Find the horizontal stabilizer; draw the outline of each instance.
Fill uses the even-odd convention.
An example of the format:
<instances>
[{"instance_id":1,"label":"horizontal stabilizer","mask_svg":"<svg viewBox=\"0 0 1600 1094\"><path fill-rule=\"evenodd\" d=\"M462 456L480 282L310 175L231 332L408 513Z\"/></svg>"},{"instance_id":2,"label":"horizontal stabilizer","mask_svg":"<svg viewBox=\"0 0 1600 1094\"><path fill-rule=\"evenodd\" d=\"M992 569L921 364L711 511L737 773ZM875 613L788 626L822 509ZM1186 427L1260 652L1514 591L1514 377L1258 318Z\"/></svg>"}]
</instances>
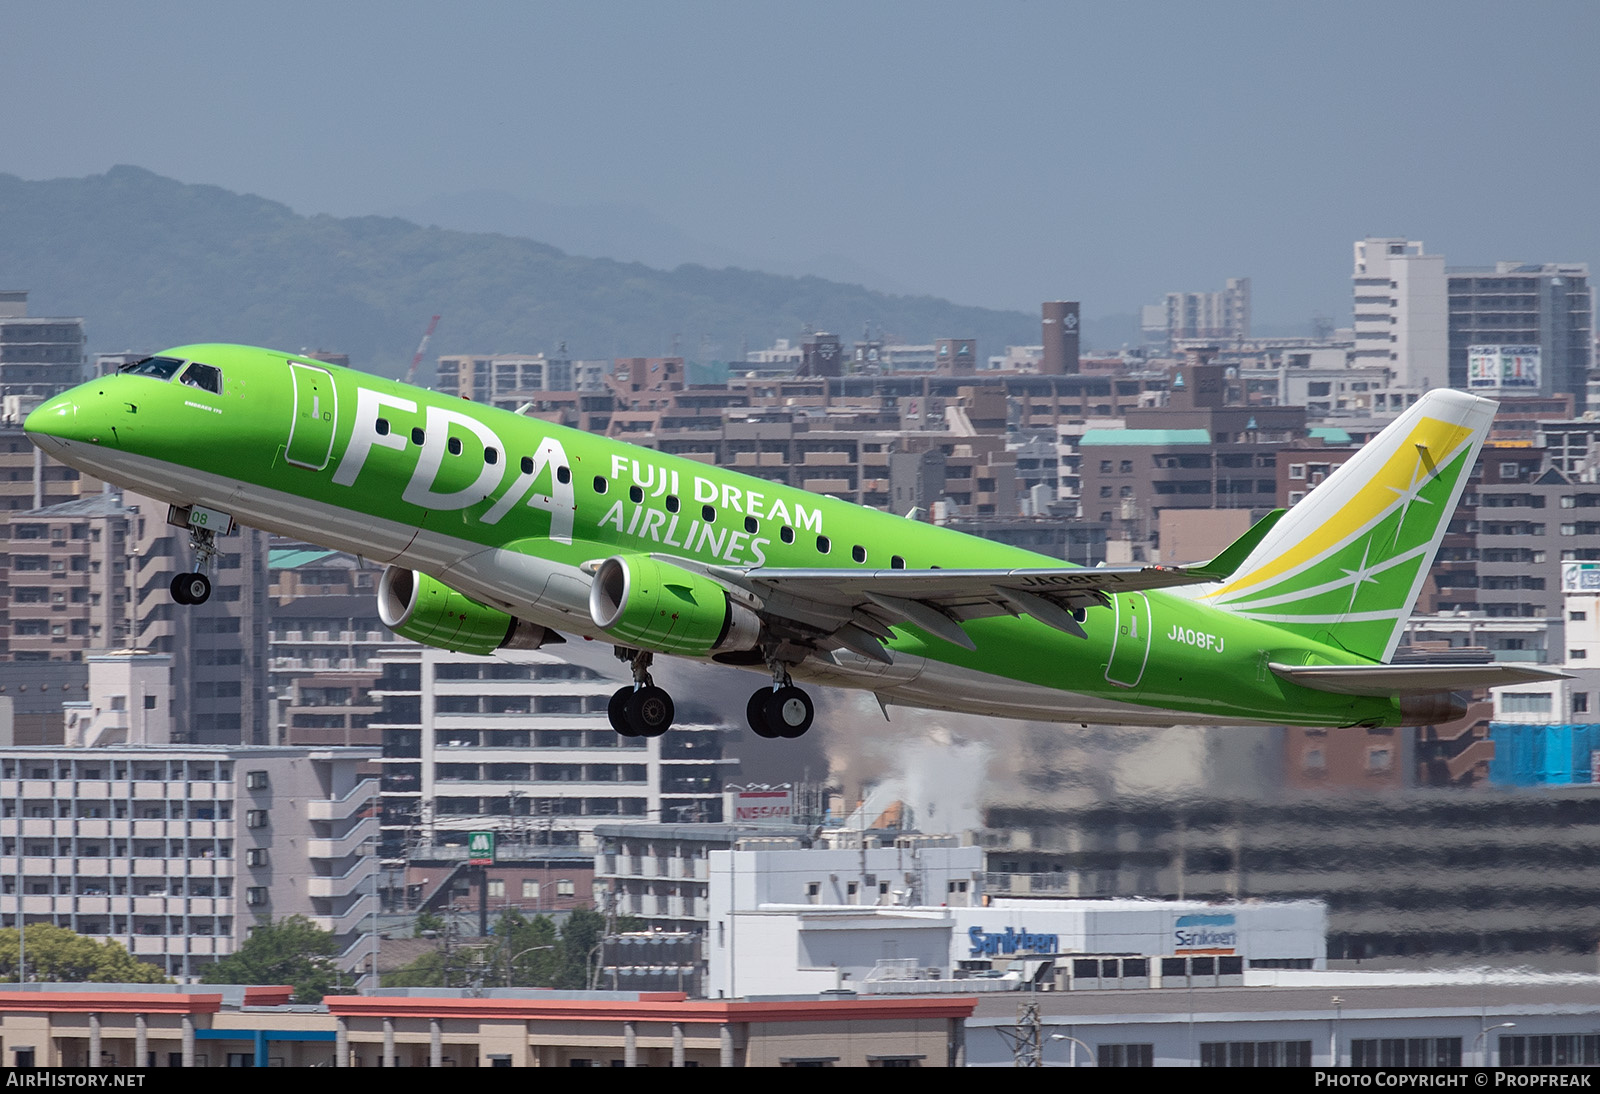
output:
<instances>
[{"instance_id":1,"label":"horizontal stabilizer","mask_svg":"<svg viewBox=\"0 0 1600 1094\"><path fill-rule=\"evenodd\" d=\"M1274 674L1293 683L1319 691L1356 696L1402 696L1496 687L1545 680L1567 679L1570 675L1553 669L1506 663L1459 665L1383 665L1293 666L1270 662L1269 667Z\"/></svg>"}]
</instances>

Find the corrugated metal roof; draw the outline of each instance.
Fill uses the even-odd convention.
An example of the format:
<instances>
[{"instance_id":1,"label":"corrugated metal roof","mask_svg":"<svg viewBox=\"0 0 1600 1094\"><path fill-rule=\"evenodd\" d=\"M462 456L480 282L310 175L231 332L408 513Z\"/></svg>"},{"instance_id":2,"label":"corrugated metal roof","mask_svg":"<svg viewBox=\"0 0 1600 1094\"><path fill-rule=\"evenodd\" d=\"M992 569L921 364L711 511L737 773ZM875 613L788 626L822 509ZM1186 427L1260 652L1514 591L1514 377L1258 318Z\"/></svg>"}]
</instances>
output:
<instances>
[{"instance_id":1,"label":"corrugated metal roof","mask_svg":"<svg viewBox=\"0 0 1600 1094\"><path fill-rule=\"evenodd\" d=\"M1090 429L1085 432L1080 443L1080 447L1107 446L1163 446L1192 444L1199 445L1209 445L1213 442L1207 429Z\"/></svg>"}]
</instances>

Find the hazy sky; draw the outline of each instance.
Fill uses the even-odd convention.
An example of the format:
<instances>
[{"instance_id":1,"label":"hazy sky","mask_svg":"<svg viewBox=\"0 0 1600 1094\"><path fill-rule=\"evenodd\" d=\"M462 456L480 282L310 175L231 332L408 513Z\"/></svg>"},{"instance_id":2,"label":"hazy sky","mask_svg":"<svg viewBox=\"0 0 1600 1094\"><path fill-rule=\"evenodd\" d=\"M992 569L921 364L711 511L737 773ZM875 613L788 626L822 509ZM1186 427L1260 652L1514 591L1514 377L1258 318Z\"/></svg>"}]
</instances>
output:
<instances>
[{"instance_id":1,"label":"hazy sky","mask_svg":"<svg viewBox=\"0 0 1600 1094\"><path fill-rule=\"evenodd\" d=\"M1318 311L1348 323L1351 241L1368 234L1408 234L1457 265L1512 259L1600 262L1593 196L1599 176L1600 3L1582 2L1187 3L597 2L80 3L9 0L0 5L0 170L32 179L95 174L119 162L279 200L304 213L359 214L408 206L441 194L488 189L543 203L632 205L708 246L783 263L838 254L904 287L970 303L1035 311L1042 298L1080 298L1088 315L1131 312L1169 289L1217 289L1228 275L1253 278L1258 322L1300 325Z\"/></svg>"}]
</instances>

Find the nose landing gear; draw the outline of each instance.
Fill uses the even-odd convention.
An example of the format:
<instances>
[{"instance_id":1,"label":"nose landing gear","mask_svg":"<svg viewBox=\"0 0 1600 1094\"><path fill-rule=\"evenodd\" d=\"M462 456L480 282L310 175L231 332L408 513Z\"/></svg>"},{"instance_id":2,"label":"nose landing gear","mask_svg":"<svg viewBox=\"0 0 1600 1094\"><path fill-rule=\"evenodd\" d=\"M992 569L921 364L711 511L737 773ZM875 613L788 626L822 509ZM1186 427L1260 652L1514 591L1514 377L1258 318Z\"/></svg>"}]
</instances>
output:
<instances>
[{"instance_id":1,"label":"nose landing gear","mask_svg":"<svg viewBox=\"0 0 1600 1094\"><path fill-rule=\"evenodd\" d=\"M204 572L217 552L216 535L231 533L236 525L233 519L227 514L197 506L169 506L168 523L189 529L190 545L196 556L196 572L178 574L171 580L170 591L175 602L186 605L204 604L210 597L212 589L211 582Z\"/></svg>"}]
</instances>

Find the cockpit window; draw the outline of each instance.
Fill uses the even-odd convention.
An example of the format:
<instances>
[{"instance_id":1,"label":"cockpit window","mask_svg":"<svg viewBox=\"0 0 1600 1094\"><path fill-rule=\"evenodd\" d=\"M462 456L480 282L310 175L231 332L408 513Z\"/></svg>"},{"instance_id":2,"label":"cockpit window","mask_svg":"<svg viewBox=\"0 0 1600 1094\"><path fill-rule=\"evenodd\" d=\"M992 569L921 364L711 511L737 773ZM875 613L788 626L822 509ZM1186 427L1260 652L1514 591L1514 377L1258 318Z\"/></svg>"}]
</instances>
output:
<instances>
[{"instance_id":1,"label":"cockpit window","mask_svg":"<svg viewBox=\"0 0 1600 1094\"><path fill-rule=\"evenodd\" d=\"M155 356L143 359L135 363L123 365L119 368L118 373L149 376L162 380L170 380L184 362L179 359Z\"/></svg>"},{"instance_id":2,"label":"cockpit window","mask_svg":"<svg viewBox=\"0 0 1600 1094\"><path fill-rule=\"evenodd\" d=\"M222 391L222 374L218 368L193 361L181 376L181 383L221 395Z\"/></svg>"}]
</instances>

